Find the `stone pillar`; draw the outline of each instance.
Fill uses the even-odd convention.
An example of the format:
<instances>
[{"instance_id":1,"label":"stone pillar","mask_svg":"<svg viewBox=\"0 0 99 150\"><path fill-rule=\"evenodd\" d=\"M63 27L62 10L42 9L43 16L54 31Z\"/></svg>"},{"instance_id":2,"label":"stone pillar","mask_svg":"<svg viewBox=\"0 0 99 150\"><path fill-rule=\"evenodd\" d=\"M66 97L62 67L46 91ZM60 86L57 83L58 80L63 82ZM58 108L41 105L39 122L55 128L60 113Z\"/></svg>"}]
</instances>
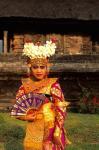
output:
<instances>
[{"instance_id":1,"label":"stone pillar","mask_svg":"<svg viewBox=\"0 0 99 150\"><path fill-rule=\"evenodd\" d=\"M7 53L8 49L8 31L4 31L3 34L4 32L4 53Z\"/></svg>"}]
</instances>

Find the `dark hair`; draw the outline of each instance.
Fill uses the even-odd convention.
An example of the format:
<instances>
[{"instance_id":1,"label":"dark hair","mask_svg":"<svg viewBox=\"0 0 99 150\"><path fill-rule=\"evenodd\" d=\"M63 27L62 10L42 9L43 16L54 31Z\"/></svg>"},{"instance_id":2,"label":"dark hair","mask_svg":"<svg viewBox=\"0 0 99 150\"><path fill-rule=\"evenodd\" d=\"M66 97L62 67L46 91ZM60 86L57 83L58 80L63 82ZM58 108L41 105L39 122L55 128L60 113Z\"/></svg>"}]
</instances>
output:
<instances>
[{"instance_id":1,"label":"dark hair","mask_svg":"<svg viewBox=\"0 0 99 150\"><path fill-rule=\"evenodd\" d=\"M27 57L27 63L28 65L31 61L29 57Z\"/></svg>"}]
</instances>

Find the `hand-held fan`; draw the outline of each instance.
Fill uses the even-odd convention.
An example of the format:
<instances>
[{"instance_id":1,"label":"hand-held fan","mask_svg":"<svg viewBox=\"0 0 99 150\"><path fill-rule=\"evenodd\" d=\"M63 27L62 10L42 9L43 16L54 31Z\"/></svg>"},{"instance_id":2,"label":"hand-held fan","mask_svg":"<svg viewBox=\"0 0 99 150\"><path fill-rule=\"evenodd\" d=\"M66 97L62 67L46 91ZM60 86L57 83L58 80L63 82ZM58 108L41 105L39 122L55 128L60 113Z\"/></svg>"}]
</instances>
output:
<instances>
[{"instance_id":1,"label":"hand-held fan","mask_svg":"<svg viewBox=\"0 0 99 150\"><path fill-rule=\"evenodd\" d=\"M17 99L16 98L16 102L13 107L11 112L11 116L21 116L25 115L29 113L29 114L35 112L33 111L37 111L46 99L49 99L43 94L35 94L31 92L32 93L25 94L23 95Z\"/></svg>"}]
</instances>

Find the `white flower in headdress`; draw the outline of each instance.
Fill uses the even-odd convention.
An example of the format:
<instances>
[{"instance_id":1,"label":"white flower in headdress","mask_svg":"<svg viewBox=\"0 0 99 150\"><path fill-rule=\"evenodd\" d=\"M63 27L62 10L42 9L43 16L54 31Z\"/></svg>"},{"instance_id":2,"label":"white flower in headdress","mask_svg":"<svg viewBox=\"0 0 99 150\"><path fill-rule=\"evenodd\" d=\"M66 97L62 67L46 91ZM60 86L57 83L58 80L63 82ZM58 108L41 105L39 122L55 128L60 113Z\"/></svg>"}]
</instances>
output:
<instances>
[{"instance_id":1,"label":"white flower in headdress","mask_svg":"<svg viewBox=\"0 0 99 150\"><path fill-rule=\"evenodd\" d=\"M24 44L23 55L27 56L31 59L36 58L46 58L51 56L55 54L56 45L51 39L50 41L46 41L46 44L42 45L35 45L32 43L26 43Z\"/></svg>"}]
</instances>

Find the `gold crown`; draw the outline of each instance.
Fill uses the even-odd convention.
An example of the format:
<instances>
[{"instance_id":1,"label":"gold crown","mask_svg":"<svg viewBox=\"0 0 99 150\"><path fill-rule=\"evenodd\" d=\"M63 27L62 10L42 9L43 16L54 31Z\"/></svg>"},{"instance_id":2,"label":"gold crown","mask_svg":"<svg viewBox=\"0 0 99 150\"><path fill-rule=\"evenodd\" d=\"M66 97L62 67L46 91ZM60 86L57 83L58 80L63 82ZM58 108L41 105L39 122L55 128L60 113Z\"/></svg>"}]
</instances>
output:
<instances>
[{"instance_id":1,"label":"gold crown","mask_svg":"<svg viewBox=\"0 0 99 150\"><path fill-rule=\"evenodd\" d=\"M30 64L33 65L39 65L37 64L43 65L47 65L48 63L48 59L46 58L33 58L35 59L30 59Z\"/></svg>"}]
</instances>

